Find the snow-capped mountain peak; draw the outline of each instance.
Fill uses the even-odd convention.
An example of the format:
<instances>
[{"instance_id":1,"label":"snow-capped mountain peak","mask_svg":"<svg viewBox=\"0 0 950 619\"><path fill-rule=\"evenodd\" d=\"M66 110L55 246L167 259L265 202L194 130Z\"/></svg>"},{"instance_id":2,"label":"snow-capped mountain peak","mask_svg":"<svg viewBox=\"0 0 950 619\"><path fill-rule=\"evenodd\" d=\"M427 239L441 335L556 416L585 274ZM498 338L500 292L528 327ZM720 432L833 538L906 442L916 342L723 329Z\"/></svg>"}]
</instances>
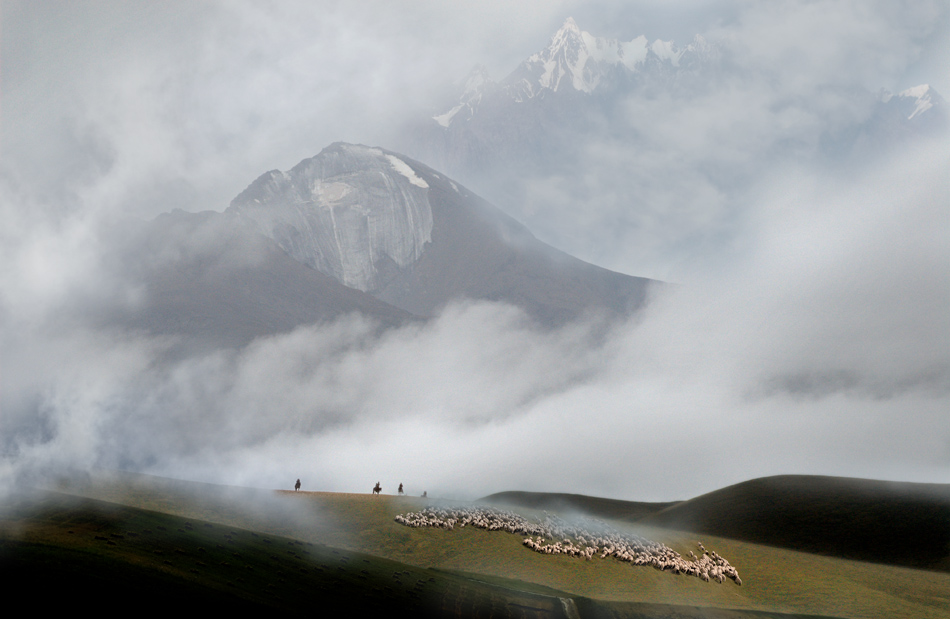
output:
<instances>
[{"instance_id":1,"label":"snow-capped mountain peak","mask_svg":"<svg viewBox=\"0 0 950 619\"><path fill-rule=\"evenodd\" d=\"M524 86L529 98L537 93L536 87L557 91L565 77L575 90L589 92L593 89L584 77L584 68L589 55L583 34L570 16L564 24L553 36L548 46L543 50L532 55L525 61L523 66L533 79L523 79L515 84Z\"/></svg>"},{"instance_id":2,"label":"snow-capped mountain peak","mask_svg":"<svg viewBox=\"0 0 950 619\"><path fill-rule=\"evenodd\" d=\"M568 17L560 29L554 34L550 43L546 50L548 57L553 57L562 51L570 52L576 51L579 46L583 45L582 31L579 28L573 18Z\"/></svg>"},{"instance_id":3,"label":"snow-capped mountain peak","mask_svg":"<svg viewBox=\"0 0 950 619\"><path fill-rule=\"evenodd\" d=\"M933 107L937 99L935 91L927 84L923 84L905 90L899 93L899 97L910 99L914 100L916 104L912 113L908 116L908 120L915 118Z\"/></svg>"},{"instance_id":4,"label":"snow-capped mountain peak","mask_svg":"<svg viewBox=\"0 0 950 619\"><path fill-rule=\"evenodd\" d=\"M651 43L643 34L627 42L595 36L580 28L572 17L568 17L545 48L529 57L512 73L499 84L491 80L484 68L477 67L465 82L458 104L445 112L432 118L445 129L460 119L473 118L482 99L489 90L496 91L517 104L551 92L576 92L588 94L616 85L642 73L674 74L679 70L682 58L688 54L699 60L714 56L713 47L698 35L691 44L684 48L679 48L671 41L656 40Z\"/></svg>"},{"instance_id":5,"label":"snow-capped mountain peak","mask_svg":"<svg viewBox=\"0 0 950 619\"><path fill-rule=\"evenodd\" d=\"M927 112L934 108L942 108L945 104L943 98L928 84L923 84L903 90L896 94L883 89L880 94L880 99L882 103L896 107L908 121L919 119L923 116L928 116Z\"/></svg>"},{"instance_id":6,"label":"snow-capped mountain peak","mask_svg":"<svg viewBox=\"0 0 950 619\"><path fill-rule=\"evenodd\" d=\"M701 38L693 45L680 49L671 41L657 40L650 44L643 34L627 42L595 36L580 29L572 18L568 18L563 25L554 35L546 48L528 58L504 83L513 98L517 101L533 98L546 91L572 90L590 94L599 88L613 76L639 73L651 56L656 66L667 64L674 70L679 64L680 59L686 52L707 53L709 45Z\"/></svg>"}]
</instances>

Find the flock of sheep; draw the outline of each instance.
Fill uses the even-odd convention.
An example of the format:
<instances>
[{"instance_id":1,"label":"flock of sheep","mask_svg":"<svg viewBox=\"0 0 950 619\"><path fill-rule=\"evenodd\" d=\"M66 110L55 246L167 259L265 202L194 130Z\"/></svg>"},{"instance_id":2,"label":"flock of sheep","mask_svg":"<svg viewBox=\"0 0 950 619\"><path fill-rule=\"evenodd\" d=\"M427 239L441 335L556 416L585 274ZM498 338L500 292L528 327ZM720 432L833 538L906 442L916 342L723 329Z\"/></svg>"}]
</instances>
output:
<instances>
[{"instance_id":1,"label":"flock of sheep","mask_svg":"<svg viewBox=\"0 0 950 619\"><path fill-rule=\"evenodd\" d=\"M736 569L714 551L707 551L700 542L697 548L703 553L699 558L690 550L691 560L687 560L667 546L635 535L621 533L598 521L586 520L586 526L576 526L545 512L545 520L534 523L515 513L492 508L471 506L467 507L427 507L421 511L397 515L395 521L408 527L435 527L450 530L468 525L491 531L502 531L527 535L522 544L534 551L545 554L564 554L589 560L596 554L602 558L611 557L637 565L647 565L662 570L698 577L705 581L715 580L721 583L728 577L738 585L742 584Z\"/></svg>"}]
</instances>

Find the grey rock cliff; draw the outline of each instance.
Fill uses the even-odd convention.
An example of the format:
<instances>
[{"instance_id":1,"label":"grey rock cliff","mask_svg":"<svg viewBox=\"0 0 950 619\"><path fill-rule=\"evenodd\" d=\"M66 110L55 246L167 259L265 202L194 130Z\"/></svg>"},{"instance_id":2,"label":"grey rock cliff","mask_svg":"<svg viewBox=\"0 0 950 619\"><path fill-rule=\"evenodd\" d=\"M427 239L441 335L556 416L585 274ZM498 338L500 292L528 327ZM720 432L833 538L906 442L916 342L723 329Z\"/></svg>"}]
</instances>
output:
<instances>
[{"instance_id":1,"label":"grey rock cliff","mask_svg":"<svg viewBox=\"0 0 950 619\"><path fill-rule=\"evenodd\" d=\"M428 185L402 160L379 149L358 145L336 143L314 157L303 161L288 172L272 171L262 175L233 201L228 211L254 223L263 234L273 239L294 259L336 279L344 285L363 291L375 291L385 284L380 272L404 268L419 259L426 243L430 242L433 223L428 197Z\"/></svg>"},{"instance_id":2,"label":"grey rock cliff","mask_svg":"<svg viewBox=\"0 0 950 619\"><path fill-rule=\"evenodd\" d=\"M643 305L650 280L623 275L585 263L537 240L525 227L451 179L414 160L379 148L337 143L286 172L272 171L260 177L234 200L227 212L273 240L291 257L347 286L370 294L388 304L418 316L432 316L449 302L465 299L493 300L517 305L545 324L563 323L587 312L626 314Z\"/></svg>"}]
</instances>

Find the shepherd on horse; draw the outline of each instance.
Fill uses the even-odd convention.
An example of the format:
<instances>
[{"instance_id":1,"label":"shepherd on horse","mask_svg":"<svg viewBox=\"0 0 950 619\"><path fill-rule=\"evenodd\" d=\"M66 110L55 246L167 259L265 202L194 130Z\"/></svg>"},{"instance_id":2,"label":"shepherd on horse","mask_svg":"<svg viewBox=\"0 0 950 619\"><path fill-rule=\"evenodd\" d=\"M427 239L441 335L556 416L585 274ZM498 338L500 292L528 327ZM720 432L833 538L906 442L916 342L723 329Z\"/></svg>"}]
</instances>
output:
<instances>
[{"instance_id":1,"label":"shepherd on horse","mask_svg":"<svg viewBox=\"0 0 950 619\"><path fill-rule=\"evenodd\" d=\"M380 482L377 482L374 487L373 486L372 492L374 495L378 495L381 491L381 489Z\"/></svg>"}]
</instances>

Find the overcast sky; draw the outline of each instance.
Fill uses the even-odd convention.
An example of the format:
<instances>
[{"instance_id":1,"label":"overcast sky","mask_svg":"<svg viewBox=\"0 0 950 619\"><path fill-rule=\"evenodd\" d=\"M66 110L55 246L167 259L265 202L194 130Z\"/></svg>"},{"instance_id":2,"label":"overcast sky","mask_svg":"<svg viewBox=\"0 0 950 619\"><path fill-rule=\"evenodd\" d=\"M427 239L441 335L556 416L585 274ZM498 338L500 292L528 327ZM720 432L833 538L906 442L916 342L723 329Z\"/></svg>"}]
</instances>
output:
<instances>
[{"instance_id":1,"label":"overcast sky","mask_svg":"<svg viewBox=\"0 0 950 619\"><path fill-rule=\"evenodd\" d=\"M272 487L302 478L310 489L365 491L379 478L388 491L402 481L410 491L472 496L511 489L575 492L640 500L675 500L769 473L807 473L950 483L950 149L945 140L915 140L842 169L810 158L809 144L867 111L841 92L899 91L924 82L950 96L950 10L943 2L363 2L5 2L0 7L0 406L2 478L72 467L122 467L185 478ZM479 62L498 80L543 46L568 15L596 36L690 41L696 33L727 46L734 64L728 80L692 100L631 100L630 123L647 139L636 146L600 136L587 143L582 191L563 178L533 178L515 215L548 242L608 268L681 282L633 320L604 332L593 324L574 324L553 333L535 328L513 308L490 304L457 305L430 324L375 335L374 327L356 318L260 341L241 351L214 351L166 365L156 363L167 343L70 320L70 307L125 285L107 277L108 227L125 217L148 218L172 209L220 211L261 172L286 169L339 139L393 148L402 123L436 113L452 85ZM788 143L794 156L774 156Z\"/></svg>"}]
</instances>

